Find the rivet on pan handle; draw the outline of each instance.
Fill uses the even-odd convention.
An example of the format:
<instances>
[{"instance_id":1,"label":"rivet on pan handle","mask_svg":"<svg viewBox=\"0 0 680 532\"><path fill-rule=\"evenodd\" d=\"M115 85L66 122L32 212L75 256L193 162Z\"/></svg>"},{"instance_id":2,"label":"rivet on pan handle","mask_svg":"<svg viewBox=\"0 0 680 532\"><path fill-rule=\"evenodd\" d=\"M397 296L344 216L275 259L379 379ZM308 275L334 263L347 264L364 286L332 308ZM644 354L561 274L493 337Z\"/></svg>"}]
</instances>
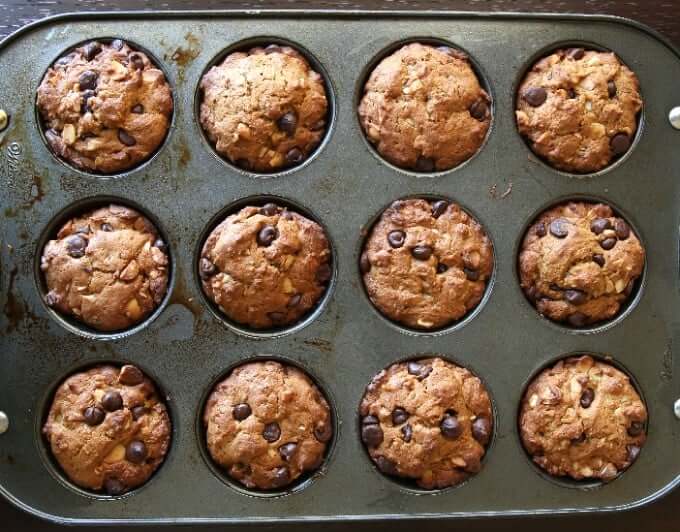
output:
<instances>
[{"instance_id":1,"label":"rivet on pan handle","mask_svg":"<svg viewBox=\"0 0 680 532\"><path fill-rule=\"evenodd\" d=\"M9 419L6 413L2 411L0 411L0 434L4 434L9 428Z\"/></svg>"},{"instance_id":2,"label":"rivet on pan handle","mask_svg":"<svg viewBox=\"0 0 680 532\"><path fill-rule=\"evenodd\" d=\"M0 132L4 131L7 127L9 123L9 117L7 113L4 109L0 109Z\"/></svg>"},{"instance_id":3,"label":"rivet on pan handle","mask_svg":"<svg viewBox=\"0 0 680 532\"><path fill-rule=\"evenodd\" d=\"M680 130L680 106L678 106L671 109L668 116L671 124L673 128Z\"/></svg>"},{"instance_id":4,"label":"rivet on pan handle","mask_svg":"<svg viewBox=\"0 0 680 532\"><path fill-rule=\"evenodd\" d=\"M676 417L676 418L680 419L680 399L677 399L674 404L674 413Z\"/></svg>"}]
</instances>

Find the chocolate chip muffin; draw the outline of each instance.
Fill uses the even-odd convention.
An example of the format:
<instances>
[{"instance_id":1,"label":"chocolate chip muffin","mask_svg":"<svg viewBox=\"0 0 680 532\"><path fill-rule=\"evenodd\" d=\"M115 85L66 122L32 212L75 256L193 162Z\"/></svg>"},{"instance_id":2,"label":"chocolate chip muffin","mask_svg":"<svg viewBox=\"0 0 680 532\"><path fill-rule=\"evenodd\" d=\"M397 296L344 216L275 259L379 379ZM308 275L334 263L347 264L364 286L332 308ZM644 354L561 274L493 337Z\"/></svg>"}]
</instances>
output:
<instances>
[{"instance_id":1,"label":"chocolate chip muffin","mask_svg":"<svg viewBox=\"0 0 680 532\"><path fill-rule=\"evenodd\" d=\"M364 93L358 109L360 122L368 139L386 160L397 166L422 172L442 171L455 167L475 154L483 143L490 124L490 97L482 88L466 54L458 50L445 46L436 47L418 43L412 43L404 46L381 61L372 72L364 88Z\"/></svg>"},{"instance_id":2,"label":"chocolate chip muffin","mask_svg":"<svg viewBox=\"0 0 680 532\"><path fill-rule=\"evenodd\" d=\"M549 209L541 214L529 229L524 238L519 257L519 270L521 286L527 297L542 315L559 322L565 322L574 327L593 325L616 316L624 302L629 298L644 267L645 253L638 238L626 222L615 214L609 206L599 203L569 202Z\"/></svg>"},{"instance_id":3,"label":"chocolate chip muffin","mask_svg":"<svg viewBox=\"0 0 680 532\"><path fill-rule=\"evenodd\" d=\"M320 391L304 373L295 367L274 361L246 363L233 370L226 379L216 385L206 404L204 415L207 446L211 456L229 475L247 487L264 490L279 489L289 485L304 473L318 469L323 461L325 452L333 433L332 421L328 403Z\"/></svg>"},{"instance_id":4,"label":"chocolate chip muffin","mask_svg":"<svg viewBox=\"0 0 680 532\"><path fill-rule=\"evenodd\" d=\"M70 219L59 230L55 239L47 242L40 261L47 292L45 300L47 305L99 331L108 332L124 330L142 321L159 306L167 291L169 264L166 245L151 222L138 212L128 207L113 204L95 209Z\"/></svg>"},{"instance_id":5,"label":"chocolate chip muffin","mask_svg":"<svg viewBox=\"0 0 680 532\"><path fill-rule=\"evenodd\" d=\"M535 63L518 88L516 116L519 131L528 141L533 151L557 169L578 173L595 172L602 169L629 150L637 128L637 117L642 105L638 80L635 74L622 63L614 53L572 48L558 50Z\"/></svg>"},{"instance_id":6,"label":"chocolate chip muffin","mask_svg":"<svg viewBox=\"0 0 680 532\"><path fill-rule=\"evenodd\" d=\"M60 58L48 69L37 91L37 106L45 128L45 138L55 154L78 168L95 173L109 174L129 170L150 157L158 148L166 137L173 109L172 93L162 71L143 53L132 48L124 41L117 39L110 42L91 41Z\"/></svg>"},{"instance_id":7,"label":"chocolate chip muffin","mask_svg":"<svg viewBox=\"0 0 680 532\"><path fill-rule=\"evenodd\" d=\"M288 46L270 45L231 54L220 64L211 68L202 78L200 85L203 97L200 109L200 123L217 152L239 167L258 172L272 172L299 164L306 159L319 144L325 134L328 105L324 82L320 74L312 70L306 59L296 50Z\"/></svg>"},{"instance_id":8,"label":"chocolate chip muffin","mask_svg":"<svg viewBox=\"0 0 680 532\"><path fill-rule=\"evenodd\" d=\"M594 360L591 356L570 357L541 372L528 387L521 404L519 423L521 437L525 448L535 463L553 476L568 476L576 480L591 479L612 480L634 462L646 440L645 426L647 418L646 408L627 376L609 364Z\"/></svg>"},{"instance_id":9,"label":"chocolate chip muffin","mask_svg":"<svg viewBox=\"0 0 680 532\"><path fill-rule=\"evenodd\" d=\"M204 292L229 319L255 329L266 329L282 327L296 322L314 307L326 290L332 273L330 246L323 229L316 223L297 213L272 203L268 203L261 207L249 206L229 216L212 231L204 244L198 266Z\"/></svg>"},{"instance_id":10,"label":"chocolate chip muffin","mask_svg":"<svg viewBox=\"0 0 680 532\"><path fill-rule=\"evenodd\" d=\"M412 479L421 487L427 489L439 489L459 484L481 470L481 460L492 435L493 418L490 398L482 382L468 370L440 358L429 358L394 364L376 375L368 386L360 406L361 438L378 469L385 474Z\"/></svg>"},{"instance_id":11,"label":"chocolate chip muffin","mask_svg":"<svg viewBox=\"0 0 680 532\"><path fill-rule=\"evenodd\" d=\"M152 381L134 365L125 365L121 368L108 365L102 365L70 376L57 388L43 431L54 457L70 480L80 487L110 495L120 495L145 483L162 463L169 447L171 436L171 423L165 406L158 394Z\"/></svg>"},{"instance_id":12,"label":"chocolate chip muffin","mask_svg":"<svg viewBox=\"0 0 680 532\"><path fill-rule=\"evenodd\" d=\"M360 268L368 295L375 306L388 318L413 328L429 330L443 327L461 318L480 302L493 268L493 249L490 241L480 224L457 205L444 200L407 199L396 201L384 211L367 238L360 259Z\"/></svg>"}]
</instances>

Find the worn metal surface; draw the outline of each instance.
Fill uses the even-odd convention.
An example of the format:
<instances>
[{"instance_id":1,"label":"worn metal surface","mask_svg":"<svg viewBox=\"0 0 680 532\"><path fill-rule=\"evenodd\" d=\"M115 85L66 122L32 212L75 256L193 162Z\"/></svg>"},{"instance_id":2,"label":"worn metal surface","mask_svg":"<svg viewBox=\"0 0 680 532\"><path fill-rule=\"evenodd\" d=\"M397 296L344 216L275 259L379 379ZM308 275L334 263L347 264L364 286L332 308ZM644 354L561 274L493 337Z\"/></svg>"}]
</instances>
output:
<instances>
[{"instance_id":1,"label":"worn metal surface","mask_svg":"<svg viewBox=\"0 0 680 532\"><path fill-rule=\"evenodd\" d=\"M34 26L8 42L0 52L0 107L9 111L10 125L0 136L2 250L0 254L1 326L0 401L13 423L0 438L0 490L14 502L32 512L57 521L235 522L474 516L609 510L637 506L669 490L680 474L676 457L680 426L672 413L680 378L671 347L678 337L678 240L680 151L672 148L679 138L666 119L677 102L669 79L679 78L680 60L670 48L648 32L618 20L430 14L222 14L190 14L74 16ZM307 207L327 227L335 248L336 280L325 310L306 327L284 337L250 339L224 327L202 303L193 263L200 235L216 212L240 198L264 194L280 196ZM33 105L35 90L45 69L62 51L84 39L119 35L152 51L166 71L175 92L175 119L167 144L151 163L118 179L89 178L62 165L51 156L38 132ZM35 266L38 245L56 215L80 199L108 195L136 203L152 214L168 237L174 264L174 290L159 317L131 336L107 341L76 336L53 318L40 301ZM336 100L337 116L326 145L306 167L277 177L261 178L237 172L216 158L203 141L194 114L195 87L205 66L227 46L253 36L286 38L310 51L328 72ZM196 421L206 389L228 367L242 359L268 353L287 357L308 370L326 390L337 414L337 441L322 474L294 493L276 498L245 495L222 482L203 461ZM357 435L356 408L368 380L384 366L415 353L442 353L478 372L489 386L498 416L495 439L481 473L460 488L420 496L379 474L367 459ZM386 204L399 197L419 194L445 195L459 202L483 223L495 244L496 276L483 308L463 326L441 335L408 334L389 324L370 307L355 267L364 227ZM484 149L467 165L435 177L418 177L393 169L373 155L358 126L354 108L366 65L393 42L412 37L438 37L467 50L479 65L494 95L494 125ZM174 440L166 463L146 486L119 500L100 501L68 487L51 465L38 431L51 388L72 370L99 360L134 361L154 377L167 393L174 426ZM611 484L588 490L563 484L540 476L523 453L516 430L516 411L523 387L532 372L562 354L585 351L610 355L635 376L650 410L649 439L635 466ZM645 100L644 123L637 143L622 163L594 177L578 178L556 172L534 159L514 128L513 92L521 74L536 54L560 41L583 41L614 49L639 75ZM542 320L520 293L515 268L517 247L525 226L546 204L577 195L605 199L626 214L642 238L648 253L646 278L638 300L626 318L589 334L576 333Z\"/></svg>"}]
</instances>

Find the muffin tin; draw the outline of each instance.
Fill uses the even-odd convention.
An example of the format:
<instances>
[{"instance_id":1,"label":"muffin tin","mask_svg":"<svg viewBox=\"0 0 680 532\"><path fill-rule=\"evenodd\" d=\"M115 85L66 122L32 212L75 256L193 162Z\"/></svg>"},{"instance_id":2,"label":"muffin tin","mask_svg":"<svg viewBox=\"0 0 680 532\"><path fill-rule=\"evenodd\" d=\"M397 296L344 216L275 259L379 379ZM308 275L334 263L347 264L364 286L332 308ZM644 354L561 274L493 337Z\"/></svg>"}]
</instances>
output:
<instances>
[{"instance_id":1,"label":"muffin tin","mask_svg":"<svg viewBox=\"0 0 680 532\"><path fill-rule=\"evenodd\" d=\"M652 501L672 489L680 477L677 455L680 428L672 407L680 392L680 365L672 353L680 337L680 293L678 223L680 219L680 134L667 123L668 110L680 104L670 80L680 78L679 54L657 34L634 23L609 17L418 13L330 12L123 13L61 16L32 24L5 40L0 47L0 107L10 115L9 127L0 133L0 191L2 239L0 254L0 409L9 417L9 430L0 435L0 490L11 502L40 517L62 523L223 523L434 518L607 511L631 508ZM117 177L104 178L73 170L54 159L41 138L34 106L36 89L47 67L65 50L85 40L118 36L149 51L163 68L174 91L175 112L171 132L157 155L139 168ZM217 320L201 296L194 258L202 236L216 213L245 197L278 198L311 211L327 230L334 247L334 277L322 308L286 334L245 335ZM442 354L481 377L493 398L497 424L482 471L459 488L423 493L379 474L367 458L358 434L357 409L367 383L380 370L393 362L424 354ZM477 218L493 240L496 259L494 276L481 306L457 326L431 334L394 327L372 309L359 277L358 258L363 237L372 220L394 199L418 195L450 197ZM325 141L307 164L270 176L250 174L225 165L205 143L194 113L196 88L202 72L230 46L286 40L312 53L327 73L334 112ZM326 392L335 414L337 431L327 460L319 474L293 489L271 497L225 484L204 461L199 420L205 395L227 368L257 356L281 356L309 372ZM494 100L492 129L479 153L462 166L429 176L396 169L377 158L363 137L355 111L361 85L375 58L404 40L437 38L470 52ZM43 305L36 260L57 216L68 207L112 199L141 207L167 237L172 263L170 291L164 307L130 334L98 335L65 326ZM54 386L75 370L99 362L135 362L167 392L174 437L165 463L148 484L119 498L98 498L73 487L51 462L39 430ZM584 352L605 355L631 372L644 396L649 410L648 440L634 466L610 484L599 485L562 482L539 474L522 449L516 429L518 404L528 379L540 368L565 355ZM526 225L547 206L574 197L604 200L626 216L644 243L648 255L644 281L626 315L605 327L574 331L543 320L522 294L516 272L517 251ZM516 130L513 105L516 87L536 57L562 45L576 44L613 49L638 75L645 104L638 137L630 152L613 166L587 178L554 171L533 156Z\"/></svg>"}]
</instances>

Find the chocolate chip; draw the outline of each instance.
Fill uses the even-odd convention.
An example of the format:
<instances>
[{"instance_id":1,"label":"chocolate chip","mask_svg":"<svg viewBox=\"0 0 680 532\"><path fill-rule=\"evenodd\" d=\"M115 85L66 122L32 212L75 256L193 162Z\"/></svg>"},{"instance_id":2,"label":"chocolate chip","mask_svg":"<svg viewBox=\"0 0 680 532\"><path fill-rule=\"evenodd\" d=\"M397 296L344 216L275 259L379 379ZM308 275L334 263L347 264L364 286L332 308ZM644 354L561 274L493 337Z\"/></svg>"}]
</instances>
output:
<instances>
[{"instance_id":1,"label":"chocolate chip","mask_svg":"<svg viewBox=\"0 0 680 532\"><path fill-rule=\"evenodd\" d=\"M478 280L479 278L479 271L470 268L464 267L463 270L465 274L467 279L474 282Z\"/></svg>"},{"instance_id":2,"label":"chocolate chip","mask_svg":"<svg viewBox=\"0 0 680 532\"><path fill-rule=\"evenodd\" d=\"M90 61L93 59L101 52L102 48L100 43L96 41L93 41L86 44L83 48L83 54L86 60Z\"/></svg>"},{"instance_id":3,"label":"chocolate chip","mask_svg":"<svg viewBox=\"0 0 680 532\"><path fill-rule=\"evenodd\" d=\"M614 224L616 235L619 240L626 240L630 235L630 229L628 225L625 221L621 219L617 219Z\"/></svg>"},{"instance_id":4,"label":"chocolate chip","mask_svg":"<svg viewBox=\"0 0 680 532\"><path fill-rule=\"evenodd\" d=\"M233 417L238 421L243 421L251 415L252 411L250 406L246 403L240 403L235 405L232 411Z\"/></svg>"},{"instance_id":5,"label":"chocolate chip","mask_svg":"<svg viewBox=\"0 0 680 532\"><path fill-rule=\"evenodd\" d=\"M387 238L389 245L393 248L399 248L403 246L405 241L406 235L404 231L398 230L393 230L388 233Z\"/></svg>"},{"instance_id":6,"label":"chocolate chip","mask_svg":"<svg viewBox=\"0 0 680 532\"><path fill-rule=\"evenodd\" d=\"M572 444L580 444L585 442L587 438L587 436L585 432L582 432L578 437L571 440Z\"/></svg>"},{"instance_id":7,"label":"chocolate chip","mask_svg":"<svg viewBox=\"0 0 680 532\"><path fill-rule=\"evenodd\" d=\"M315 277L317 281L321 283L325 283L330 280L332 275L332 271L331 267L328 263L324 263L319 266L316 272Z\"/></svg>"},{"instance_id":8,"label":"chocolate chip","mask_svg":"<svg viewBox=\"0 0 680 532\"><path fill-rule=\"evenodd\" d=\"M420 363L416 361L410 361L407 365L407 370L409 374L417 376L419 380L425 379L432 371L432 366L425 366Z\"/></svg>"},{"instance_id":9,"label":"chocolate chip","mask_svg":"<svg viewBox=\"0 0 680 532\"><path fill-rule=\"evenodd\" d=\"M621 155L628 151L630 147L631 142L630 138L627 134L623 133L618 133L611 138L610 144L612 151L615 156Z\"/></svg>"},{"instance_id":10,"label":"chocolate chip","mask_svg":"<svg viewBox=\"0 0 680 532\"><path fill-rule=\"evenodd\" d=\"M617 239L613 237L609 237L600 242L600 246L604 249L606 250L610 250L616 245L617 241Z\"/></svg>"},{"instance_id":11,"label":"chocolate chip","mask_svg":"<svg viewBox=\"0 0 680 532\"><path fill-rule=\"evenodd\" d=\"M637 421L633 421L630 425L627 432L632 437L636 437L640 435L644 432L644 423Z\"/></svg>"},{"instance_id":12,"label":"chocolate chip","mask_svg":"<svg viewBox=\"0 0 680 532\"><path fill-rule=\"evenodd\" d=\"M573 88L569 88L567 91L568 96L570 99L574 99L577 97L577 93L576 92Z\"/></svg>"},{"instance_id":13,"label":"chocolate chip","mask_svg":"<svg viewBox=\"0 0 680 532\"><path fill-rule=\"evenodd\" d=\"M626 286L625 290L624 288L624 294L629 297L632 292L635 285L635 280L633 279L631 279Z\"/></svg>"},{"instance_id":14,"label":"chocolate chip","mask_svg":"<svg viewBox=\"0 0 680 532\"><path fill-rule=\"evenodd\" d=\"M117 411L123 407L123 401L122 397L119 392L113 390L109 390L104 394L102 398L101 403L104 409L110 412Z\"/></svg>"},{"instance_id":15,"label":"chocolate chip","mask_svg":"<svg viewBox=\"0 0 680 532\"><path fill-rule=\"evenodd\" d=\"M414 258L418 260L425 261L431 257L433 249L429 246L423 245L419 245L412 248L411 253Z\"/></svg>"},{"instance_id":16,"label":"chocolate chip","mask_svg":"<svg viewBox=\"0 0 680 532\"><path fill-rule=\"evenodd\" d=\"M360 258L359 264L361 273L365 274L370 272L372 266L368 257L367 253L363 253Z\"/></svg>"},{"instance_id":17,"label":"chocolate chip","mask_svg":"<svg viewBox=\"0 0 680 532\"><path fill-rule=\"evenodd\" d=\"M121 369L118 379L121 384L128 386L135 386L141 384L144 380L144 376L140 369L135 366L131 365L124 365Z\"/></svg>"},{"instance_id":18,"label":"chocolate chip","mask_svg":"<svg viewBox=\"0 0 680 532\"><path fill-rule=\"evenodd\" d=\"M241 159L237 159L235 162L236 166L248 170L252 168L252 164L251 163L248 159L242 158Z\"/></svg>"},{"instance_id":19,"label":"chocolate chip","mask_svg":"<svg viewBox=\"0 0 680 532\"><path fill-rule=\"evenodd\" d=\"M286 159L289 163L294 164L300 163L304 158L303 152L298 148L293 148L286 153Z\"/></svg>"},{"instance_id":20,"label":"chocolate chip","mask_svg":"<svg viewBox=\"0 0 680 532\"><path fill-rule=\"evenodd\" d=\"M596 218L591 222L590 226L591 232L600 235L604 230L611 229L612 227L610 220L606 218Z\"/></svg>"},{"instance_id":21,"label":"chocolate chip","mask_svg":"<svg viewBox=\"0 0 680 532\"><path fill-rule=\"evenodd\" d=\"M441 262L437 264L436 271L439 274L446 272L449 269L447 265Z\"/></svg>"},{"instance_id":22,"label":"chocolate chip","mask_svg":"<svg viewBox=\"0 0 680 532\"><path fill-rule=\"evenodd\" d=\"M148 411L146 407L139 405L132 408L131 411L134 421L138 420L145 415Z\"/></svg>"},{"instance_id":23,"label":"chocolate chip","mask_svg":"<svg viewBox=\"0 0 680 532\"><path fill-rule=\"evenodd\" d=\"M627 458L630 463L634 462L638 457L640 453L640 447L635 445L628 445L627 448Z\"/></svg>"},{"instance_id":24,"label":"chocolate chip","mask_svg":"<svg viewBox=\"0 0 680 532\"><path fill-rule=\"evenodd\" d=\"M376 465L381 472L390 475L397 475L398 473L396 466L394 462L388 459L383 456L378 456L375 460Z\"/></svg>"},{"instance_id":25,"label":"chocolate chip","mask_svg":"<svg viewBox=\"0 0 680 532\"><path fill-rule=\"evenodd\" d=\"M126 448L125 456L127 461L135 464L139 464L143 463L146 458L148 453L146 445L142 441L137 440L130 442Z\"/></svg>"},{"instance_id":26,"label":"chocolate chip","mask_svg":"<svg viewBox=\"0 0 680 532\"><path fill-rule=\"evenodd\" d=\"M88 89L93 90L96 88L98 79L98 74L91 70L85 70L80 76L78 81L80 89L83 91Z\"/></svg>"},{"instance_id":27,"label":"chocolate chip","mask_svg":"<svg viewBox=\"0 0 680 532\"><path fill-rule=\"evenodd\" d=\"M455 415L447 414L443 419L440 424L440 429L443 436L448 439L457 439L461 435L463 430L462 426Z\"/></svg>"},{"instance_id":28,"label":"chocolate chip","mask_svg":"<svg viewBox=\"0 0 680 532\"><path fill-rule=\"evenodd\" d=\"M265 424L262 434L263 438L267 441L271 443L276 441L280 438L281 434L281 430L279 424L275 422Z\"/></svg>"},{"instance_id":29,"label":"chocolate chip","mask_svg":"<svg viewBox=\"0 0 680 532\"><path fill-rule=\"evenodd\" d=\"M135 114L143 114L144 112L144 106L141 104L136 104L131 108L131 112Z\"/></svg>"},{"instance_id":30,"label":"chocolate chip","mask_svg":"<svg viewBox=\"0 0 680 532\"><path fill-rule=\"evenodd\" d=\"M321 425L314 428L314 435L317 440L323 443L327 442L331 439L332 435L332 429L330 424L325 423Z\"/></svg>"},{"instance_id":31,"label":"chocolate chip","mask_svg":"<svg viewBox=\"0 0 680 532\"><path fill-rule=\"evenodd\" d=\"M547 92L544 88L540 87L530 87L523 92L523 97L528 104L534 107L540 106L546 101L547 97Z\"/></svg>"},{"instance_id":32,"label":"chocolate chip","mask_svg":"<svg viewBox=\"0 0 680 532\"><path fill-rule=\"evenodd\" d=\"M263 215L264 216L273 216L279 213L279 208L276 204L272 203L266 203L266 204L262 206L259 210L259 214Z\"/></svg>"},{"instance_id":33,"label":"chocolate chip","mask_svg":"<svg viewBox=\"0 0 680 532\"><path fill-rule=\"evenodd\" d=\"M407 443L411 442L412 436L412 428L410 424L406 424L400 429L402 434L403 441Z\"/></svg>"},{"instance_id":34,"label":"chocolate chip","mask_svg":"<svg viewBox=\"0 0 680 532\"><path fill-rule=\"evenodd\" d=\"M105 412L100 408L96 406L90 406L85 409L83 413L84 420L86 424L92 426L96 426L100 424L104 421L105 417Z\"/></svg>"},{"instance_id":35,"label":"chocolate chip","mask_svg":"<svg viewBox=\"0 0 680 532\"><path fill-rule=\"evenodd\" d=\"M595 395L594 391L590 388L585 388L582 392L580 399L580 404L582 408L589 408L594 400Z\"/></svg>"},{"instance_id":36,"label":"chocolate chip","mask_svg":"<svg viewBox=\"0 0 680 532\"><path fill-rule=\"evenodd\" d=\"M487 417L481 416L473 420L471 431L473 436L480 444L485 445L487 444L490 438L491 434L491 425L490 421Z\"/></svg>"},{"instance_id":37,"label":"chocolate chip","mask_svg":"<svg viewBox=\"0 0 680 532\"><path fill-rule=\"evenodd\" d=\"M402 408L398 407L393 410L391 415L392 421L394 425L400 425L406 422L409 417L409 413Z\"/></svg>"},{"instance_id":38,"label":"chocolate chip","mask_svg":"<svg viewBox=\"0 0 680 532\"><path fill-rule=\"evenodd\" d=\"M130 63L131 66L135 69L140 70L144 68L144 60L142 56L138 53L136 52L132 52L134 53L129 54L128 59Z\"/></svg>"},{"instance_id":39,"label":"chocolate chip","mask_svg":"<svg viewBox=\"0 0 680 532\"><path fill-rule=\"evenodd\" d=\"M456 51L452 48L448 46L439 46L435 49L443 53L451 56L455 56Z\"/></svg>"},{"instance_id":40,"label":"chocolate chip","mask_svg":"<svg viewBox=\"0 0 680 532\"><path fill-rule=\"evenodd\" d=\"M431 212L433 218L439 218L446 210L449 204L446 200L438 200L432 204Z\"/></svg>"},{"instance_id":41,"label":"chocolate chip","mask_svg":"<svg viewBox=\"0 0 680 532\"><path fill-rule=\"evenodd\" d=\"M167 245L165 243L162 239L159 238L154 241L154 247L165 253L167 249Z\"/></svg>"},{"instance_id":42,"label":"chocolate chip","mask_svg":"<svg viewBox=\"0 0 680 532\"><path fill-rule=\"evenodd\" d=\"M611 80L607 82L607 86L608 94L610 98L614 98L616 96L617 92L617 87L614 81Z\"/></svg>"},{"instance_id":43,"label":"chocolate chip","mask_svg":"<svg viewBox=\"0 0 680 532\"><path fill-rule=\"evenodd\" d=\"M266 47L265 48L265 53L268 54L277 53L281 53L282 51L281 47L275 44L271 44Z\"/></svg>"},{"instance_id":44,"label":"chocolate chip","mask_svg":"<svg viewBox=\"0 0 680 532\"><path fill-rule=\"evenodd\" d=\"M279 453L281 457L284 461L290 461L297 449L297 443L287 443L279 447Z\"/></svg>"},{"instance_id":45,"label":"chocolate chip","mask_svg":"<svg viewBox=\"0 0 680 532\"><path fill-rule=\"evenodd\" d=\"M570 315L567 319L569 324L575 327L581 327L587 325L587 316L579 312L577 312Z\"/></svg>"},{"instance_id":46,"label":"chocolate chip","mask_svg":"<svg viewBox=\"0 0 680 532\"><path fill-rule=\"evenodd\" d=\"M288 309L289 308L296 307L300 302L302 298L302 294L297 293L299 294L294 294L289 300L287 304Z\"/></svg>"},{"instance_id":47,"label":"chocolate chip","mask_svg":"<svg viewBox=\"0 0 680 532\"><path fill-rule=\"evenodd\" d=\"M111 47L118 51L122 50L125 44L123 40L119 39L114 39L111 43Z\"/></svg>"},{"instance_id":48,"label":"chocolate chip","mask_svg":"<svg viewBox=\"0 0 680 532\"><path fill-rule=\"evenodd\" d=\"M89 89L82 92L81 113L83 114L87 113L93 111L92 110L88 103L88 100L96 95L95 91Z\"/></svg>"},{"instance_id":49,"label":"chocolate chip","mask_svg":"<svg viewBox=\"0 0 680 532\"><path fill-rule=\"evenodd\" d=\"M575 60L579 60L583 58L585 54L585 50L582 48L572 48L567 51L567 56Z\"/></svg>"},{"instance_id":50,"label":"chocolate chip","mask_svg":"<svg viewBox=\"0 0 680 532\"><path fill-rule=\"evenodd\" d=\"M542 237L546 236L547 232L546 230L545 223L541 222L540 222L535 225L535 226L534 230L536 235L542 238Z\"/></svg>"},{"instance_id":51,"label":"chocolate chip","mask_svg":"<svg viewBox=\"0 0 680 532\"><path fill-rule=\"evenodd\" d=\"M478 100L477 102L473 103L469 109L470 115L477 120L480 121L484 120L487 117L488 107L487 103L482 100Z\"/></svg>"},{"instance_id":52,"label":"chocolate chip","mask_svg":"<svg viewBox=\"0 0 680 532\"><path fill-rule=\"evenodd\" d=\"M260 246L267 247L271 245L276 238L278 238L278 231L276 227L268 225L266 225L257 233L257 242Z\"/></svg>"},{"instance_id":53,"label":"chocolate chip","mask_svg":"<svg viewBox=\"0 0 680 532\"><path fill-rule=\"evenodd\" d=\"M279 323L283 321L286 317L286 314L282 312L268 312L267 315L271 321L275 323Z\"/></svg>"},{"instance_id":54,"label":"chocolate chip","mask_svg":"<svg viewBox=\"0 0 680 532\"><path fill-rule=\"evenodd\" d=\"M568 234L569 222L563 218L559 218L554 220L550 223L549 230L552 235L557 238L565 238Z\"/></svg>"},{"instance_id":55,"label":"chocolate chip","mask_svg":"<svg viewBox=\"0 0 680 532\"><path fill-rule=\"evenodd\" d=\"M133 146L137 143L136 142L135 138L133 137L124 130L119 128L118 133L118 138L121 143L127 146Z\"/></svg>"},{"instance_id":56,"label":"chocolate chip","mask_svg":"<svg viewBox=\"0 0 680 532\"><path fill-rule=\"evenodd\" d=\"M73 258L80 258L84 256L88 243L86 239L79 235L72 235L66 242L66 250L69 255Z\"/></svg>"},{"instance_id":57,"label":"chocolate chip","mask_svg":"<svg viewBox=\"0 0 680 532\"><path fill-rule=\"evenodd\" d=\"M297 125L298 119L296 113L292 112L288 112L283 115L277 120L277 127L282 131L290 135L294 135Z\"/></svg>"},{"instance_id":58,"label":"chocolate chip","mask_svg":"<svg viewBox=\"0 0 680 532\"><path fill-rule=\"evenodd\" d=\"M59 300L59 296L53 291L51 291L46 294L45 298L45 302L47 306L51 307L55 306L58 302Z\"/></svg>"},{"instance_id":59,"label":"chocolate chip","mask_svg":"<svg viewBox=\"0 0 680 532\"><path fill-rule=\"evenodd\" d=\"M74 57L74 53L72 53L58 59L54 64L56 66L63 66L68 64L72 61Z\"/></svg>"},{"instance_id":60,"label":"chocolate chip","mask_svg":"<svg viewBox=\"0 0 680 532\"><path fill-rule=\"evenodd\" d=\"M579 305L583 303L587 300L587 295L582 291L574 289L567 289L564 293L565 299L570 303L574 305Z\"/></svg>"},{"instance_id":61,"label":"chocolate chip","mask_svg":"<svg viewBox=\"0 0 680 532\"><path fill-rule=\"evenodd\" d=\"M601 267L603 267L605 263L605 259L603 255L599 254L595 254L592 256L592 260Z\"/></svg>"},{"instance_id":62,"label":"chocolate chip","mask_svg":"<svg viewBox=\"0 0 680 532\"><path fill-rule=\"evenodd\" d=\"M217 268L211 261L206 258L201 258L199 265L199 274L202 279L206 280L217 273Z\"/></svg>"},{"instance_id":63,"label":"chocolate chip","mask_svg":"<svg viewBox=\"0 0 680 532\"><path fill-rule=\"evenodd\" d=\"M362 440L367 447L373 448L377 447L383 442L384 436L383 431L379 425L371 423L372 424L363 424L361 431L361 436Z\"/></svg>"},{"instance_id":64,"label":"chocolate chip","mask_svg":"<svg viewBox=\"0 0 680 532\"><path fill-rule=\"evenodd\" d=\"M285 486L289 483L291 479L290 477L290 473L287 467L282 466L275 469L274 474L274 478L273 476L272 483L273 487L279 488Z\"/></svg>"},{"instance_id":65,"label":"chocolate chip","mask_svg":"<svg viewBox=\"0 0 680 532\"><path fill-rule=\"evenodd\" d=\"M100 228L101 228L101 230L105 232L109 232L113 231L113 227L108 223L103 223Z\"/></svg>"},{"instance_id":66,"label":"chocolate chip","mask_svg":"<svg viewBox=\"0 0 680 532\"><path fill-rule=\"evenodd\" d=\"M433 159L427 157L419 156L417 160L416 159L415 169L420 172L433 172L435 169L435 163Z\"/></svg>"},{"instance_id":67,"label":"chocolate chip","mask_svg":"<svg viewBox=\"0 0 680 532\"><path fill-rule=\"evenodd\" d=\"M379 419L375 416L371 415L367 415L363 417L362 421L362 425L364 425L379 424Z\"/></svg>"},{"instance_id":68,"label":"chocolate chip","mask_svg":"<svg viewBox=\"0 0 680 532\"><path fill-rule=\"evenodd\" d=\"M116 479L108 478L104 482L104 489L108 495L115 496L123 494L126 490L126 486L120 481Z\"/></svg>"}]
</instances>

